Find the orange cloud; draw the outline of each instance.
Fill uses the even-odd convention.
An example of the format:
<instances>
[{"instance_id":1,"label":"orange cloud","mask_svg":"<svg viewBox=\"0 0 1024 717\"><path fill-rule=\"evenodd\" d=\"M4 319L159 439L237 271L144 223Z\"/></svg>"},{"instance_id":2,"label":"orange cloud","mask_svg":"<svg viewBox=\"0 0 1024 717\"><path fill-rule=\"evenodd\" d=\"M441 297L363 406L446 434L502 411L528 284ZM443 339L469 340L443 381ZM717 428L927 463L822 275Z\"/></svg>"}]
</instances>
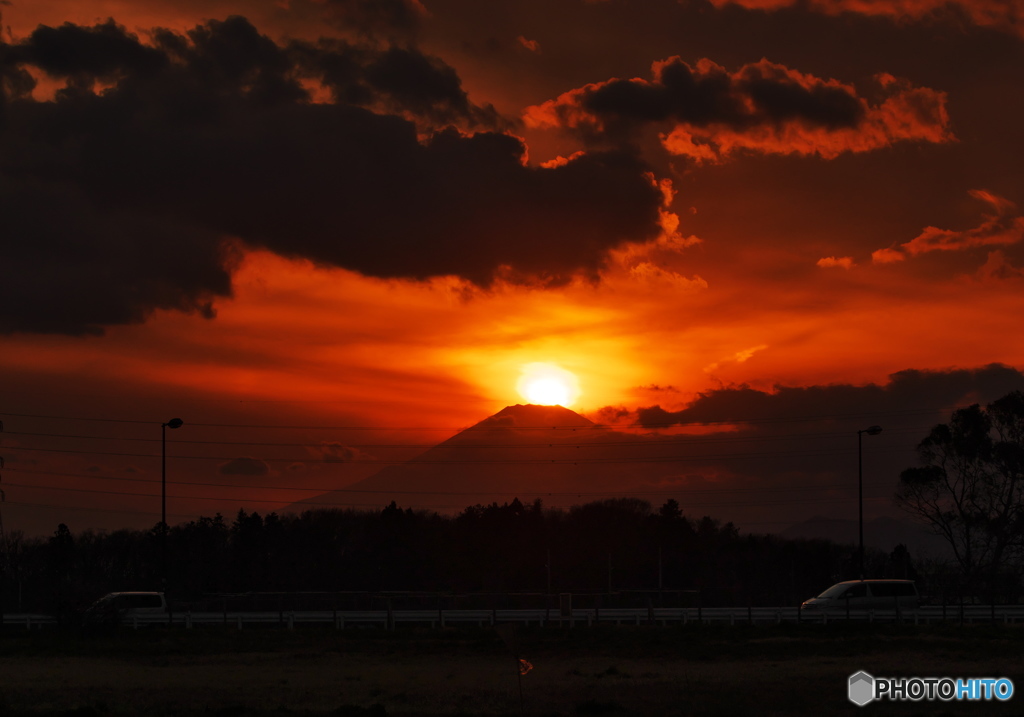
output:
<instances>
[{"instance_id":1,"label":"orange cloud","mask_svg":"<svg viewBox=\"0 0 1024 717\"><path fill-rule=\"evenodd\" d=\"M892 263L904 261L907 256L897 249L888 248L884 248L872 252L872 261L879 264Z\"/></svg>"},{"instance_id":2,"label":"orange cloud","mask_svg":"<svg viewBox=\"0 0 1024 717\"><path fill-rule=\"evenodd\" d=\"M707 365L704 369L705 373L710 373L714 372L724 365L734 365L744 363L751 358L754 354L769 348L768 344L761 344L756 346L750 347L736 352L731 356Z\"/></svg>"},{"instance_id":3,"label":"orange cloud","mask_svg":"<svg viewBox=\"0 0 1024 717\"><path fill-rule=\"evenodd\" d=\"M965 16L976 25L1024 34L1024 20L1019 3L1014 0L709 0L716 7L739 5L749 9L770 11L797 5L805 6L817 12L832 15L849 12L875 16L887 16L896 19L920 19L926 16L949 11L953 9L959 11L958 17Z\"/></svg>"},{"instance_id":4,"label":"orange cloud","mask_svg":"<svg viewBox=\"0 0 1024 717\"><path fill-rule=\"evenodd\" d=\"M901 245L906 254L913 256L934 251L955 251L982 246L1015 244L1024 239L1024 217L1016 214L1016 206L1006 199L985 190L970 190L970 195L990 205L994 212L985 215L981 224L976 227L965 230L954 230L942 229L932 226L927 227L914 239ZM893 261L895 249L877 251L873 256L881 254L875 261Z\"/></svg>"},{"instance_id":5,"label":"orange cloud","mask_svg":"<svg viewBox=\"0 0 1024 717\"><path fill-rule=\"evenodd\" d=\"M530 40L521 35L516 38L520 45L531 52L538 53L541 51L540 43L534 40Z\"/></svg>"},{"instance_id":6,"label":"orange cloud","mask_svg":"<svg viewBox=\"0 0 1024 717\"><path fill-rule=\"evenodd\" d=\"M525 111L524 120L531 128L569 128L592 142L631 135L644 126L671 123L672 129L660 135L663 146L672 154L688 157L697 162L717 162L740 150L769 154L817 155L829 159L846 152L867 152L903 141L948 142L955 138L950 130L946 93L909 84L886 73L875 77L886 97L878 104L871 104L851 85L810 75L764 59L745 65L733 73L705 58L692 67L676 56L653 64L653 81L636 78L628 80L614 79L581 87Z\"/></svg>"},{"instance_id":7,"label":"orange cloud","mask_svg":"<svg viewBox=\"0 0 1024 717\"><path fill-rule=\"evenodd\" d=\"M707 282L701 276L695 276L691 279L673 271L667 270L647 261L636 263L629 270L630 277L650 285L657 285L682 291L691 291L709 288Z\"/></svg>"},{"instance_id":8,"label":"orange cloud","mask_svg":"<svg viewBox=\"0 0 1024 717\"><path fill-rule=\"evenodd\" d=\"M838 257L830 256L819 259L816 264L820 267L825 268L830 268L837 267L849 270L855 265L852 257Z\"/></svg>"}]
</instances>

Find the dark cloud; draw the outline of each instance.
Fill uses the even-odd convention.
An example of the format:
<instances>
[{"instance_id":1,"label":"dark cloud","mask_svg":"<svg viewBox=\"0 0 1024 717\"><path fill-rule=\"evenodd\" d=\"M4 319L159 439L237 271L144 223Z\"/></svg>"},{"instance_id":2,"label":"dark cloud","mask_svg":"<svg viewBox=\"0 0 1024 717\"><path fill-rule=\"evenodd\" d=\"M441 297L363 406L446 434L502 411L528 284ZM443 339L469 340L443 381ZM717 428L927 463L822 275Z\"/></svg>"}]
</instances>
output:
<instances>
[{"instance_id":1,"label":"dark cloud","mask_svg":"<svg viewBox=\"0 0 1024 717\"><path fill-rule=\"evenodd\" d=\"M485 286L498 275L555 281L600 269L608 248L657 236L663 196L636 157L618 152L591 153L551 169L526 166L523 141L495 129L497 114L469 102L452 68L411 48L370 48L336 41L274 43L240 16L201 25L185 35L158 29L148 45L112 22L90 27L39 28L22 43L0 46L6 122L0 134L0 200L4 229L0 252L0 331L99 333L103 326L141 321L157 307L213 314L212 301L231 294L232 248L237 242L381 277L423 278L453 273ZM52 101L37 101L27 94L26 67L67 81ZM331 101L313 101L323 91Z\"/></svg>"},{"instance_id":2,"label":"dark cloud","mask_svg":"<svg viewBox=\"0 0 1024 717\"><path fill-rule=\"evenodd\" d=\"M806 82L798 75L767 63L746 66L734 76L719 66L706 62L694 69L676 57L656 65L654 81L626 80L611 80L584 93L581 100L582 109L600 117L627 122L644 122L670 120L701 126L717 123L736 129L744 129L758 124L783 122L798 119L812 125L832 128L856 126L864 116L864 108L848 88L820 82Z\"/></svg>"},{"instance_id":3,"label":"dark cloud","mask_svg":"<svg viewBox=\"0 0 1024 717\"><path fill-rule=\"evenodd\" d=\"M0 333L23 332L99 334L106 325L141 322L154 309L173 309L213 317L212 299L230 295L230 249L208 230L167 217L134 211L129 207L98 208L83 188L55 182L26 180L16 181L0 176L0 214L4 232L0 244Z\"/></svg>"},{"instance_id":4,"label":"dark cloud","mask_svg":"<svg viewBox=\"0 0 1024 717\"><path fill-rule=\"evenodd\" d=\"M349 446L336 442L322 442L320 445L312 449L318 456L320 460L329 463L348 463L372 459L372 456L359 448Z\"/></svg>"},{"instance_id":5,"label":"dark cloud","mask_svg":"<svg viewBox=\"0 0 1024 717\"><path fill-rule=\"evenodd\" d=\"M385 36L403 36L413 34L420 26L428 12L418 0L326 0L327 18L334 24L344 28L351 28L368 37Z\"/></svg>"},{"instance_id":6,"label":"dark cloud","mask_svg":"<svg viewBox=\"0 0 1024 717\"><path fill-rule=\"evenodd\" d=\"M874 423L887 419L899 423L920 422L922 416L935 416L939 421L951 408L968 403L987 403L1013 390L1024 388L1024 374L1015 368L993 363L985 368L942 371L906 370L893 374L887 384L858 386L846 384L802 387L778 387L771 393L742 386L719 389L700 394L690 405L679 411L667 411L658 406L638 409L638 420L646 427L712 423L745 424L755 428L758 424L772 424L776 429L781 422L816 421L823 425Z\"/></svg>"},{"instance_id":7,"label":"dark cloud","mask_svg":"<svg viewBox=\"0 0 1024 717\"><path fill-rule=\"evenodd\" d=\"M677 56L654 64L654 81L614 79L572 91L547 107L557 115L563 124L572 125L595 120L614 128L652 122L672 121L701 127L718 123L735 130L746 129L757 125L799 120L814 126L833 128L857 126L865 114L864 106L849 87L805 77L784 67L765 62L745 66L734 75L722 67L705 60L692 67Z\"/></svg>"},{"instance_id":8,"label":"dark cloud","mask_svg":"<svg viewBox=\"0 0 1024 717\"><path fill-rule=\"evenodd\" d=\"M266 462L259 459L248 457L239 457L219 466L218 472L223 475L264 476L269 473L269 468Z\"/></svg>"},{"instance_id":9,"label":"dark cloud","mask_svg":"<svg viewBox=\"0 0 1024 717\"><path fill-rule=\"evenodd\" d=\"M673 446L679 471L698 472L710 478L715 485L737 491L713 513L725 517L742 514L742 510L761 511L754 520L793 521L815 514L856 519L858 511L859 456L862 460L865 515L899 515L892 499L901 471L918 463L915 447L938 423L948 422L953 408L974 403L986 404L1024 386L1024 373L1000 364L982 368L944 371L902 371L891 376L888 383L857 386L847 384L776 388L772 393L741 386L705 392L681 411L668 411L656 406L638 411L640 423L656 430L650 437L653 445ZM880 435L858 437L858 432L877 424L883 428ZM666 428L686 424L700 424L685 430Z\"/></svg>"},{"instance_id":10,"label":"dark cloud","mask_svg":"<svg viewBox=\"0 0 1024 717\"><path fill-rule=\"evenodd\" d=\"M122 73L149 74L166 65L167 58L164 52L139 43L136 37L127 33L112 20L89 28L68 23L56 28L39 25L28 42L13 46L9 60L33 66L52 76L113 79Z\"/></svg>"},{"instance_id":11,"label":"dark cloud","mask_svg":"<svg viewBox=\"0 0 1024 717\"><path fill-rule=\"evenodd\" d=\"M479 107L471 103L455 70L441 60L407 47L391 46L383 50L355 45L336 39L322 39L316 43L294 42L288 49L300 72L321 82L330 90L334 103L356 105L427 120L434 125L455 123L475 127L499 128L509 124L491 106Z\"/></svg>"},{"instance_id":12,"label":"dark cloud","mask_svg":"<svg viewBox=\"0 0 1024 717\"><path fill-rule=\"evenodd\" d=\"M653 64L653 80L613 79L575 89L526 111L526 123L536 127L558 127L572 129L590 142L626 141L647 125L658 124L674 129L661 140L671 153L691 156L698 161L717 160L738 148L770 153L818 154L830 158L847 151L867 151L901 140L949 141L944 93L915 87L884 74L876 78L886 97L880 105L871 105L850 85L809 75L766 60L746 64L733 73L705 58L692 66L676 56Z\"/></svg>"},{"instance_id":13,"label":"dark cloud","mask_svg":"<svg viewBox=\"0 0 1024 717\"><path fill-rule=\"evenodd\" d=\"M912 2L866 2L858 0L709 0L714 6L737 5L760 11L773 11L795 6L809 10L829 14L852 13L887 16L899 21L930 19L934 21L947 21L957 25L963 20L983 26L1024 35L1024 23L1018 3L1013 0L916 0Z\"/></svg>"}]
</instances>

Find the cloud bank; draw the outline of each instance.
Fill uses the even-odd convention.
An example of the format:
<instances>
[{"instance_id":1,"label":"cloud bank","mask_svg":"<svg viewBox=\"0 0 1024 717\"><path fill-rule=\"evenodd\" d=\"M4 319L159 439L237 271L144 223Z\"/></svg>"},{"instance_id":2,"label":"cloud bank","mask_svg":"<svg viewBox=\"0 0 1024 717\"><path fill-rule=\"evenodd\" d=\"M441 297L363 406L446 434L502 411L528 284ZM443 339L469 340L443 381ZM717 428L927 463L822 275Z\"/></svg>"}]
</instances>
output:
<instances>
[{"instance_id":1,"label":"cloud bank","mask_svg":"<svg viewBox=\"0 0 1024 717\"><path fill-rule=\"evenodd\" d=\"M1024 14L1016 0L709 0L716 8L735 4L749 9L772 11L795 6L830 15L836 15L847 12L873 16L918 20L929 17L951 17L955 19L963 18L977 26L993 28L1024 35Z\"/></svg>"},{"instance_id":2,"label":"cloud bank","mask_svg":"<svg viewBox=\"0 0 1024 717\"><path fill-rule=\"evenodd\" d=\"M862 152L883 148L902 141L951 142L945 93L913 86L887 74L875 78L886 99L872 105L851 85L806 74L766 60L748 64L733 72L704 58L692 66L676 56L653 64L653 79L614 79L574 89L544 103L527 109L524 120L530 127L567 129L596 144L609 138L628 139L647 126L670 127L661 137L663 146L674 155L686 156L697 162L718 162L741 150L757 153L815 155L829 159L846 152Z\"/></svg>"},{"instance_id":3,"label":"cloud bank","mask_svg":"<svg viewBox=\"0 0 1024 717\"><path fill-rule=\"evenodd\" d=\"M231 275L239 247L255 247L376 277L420 279L454 274L484 287L497 277L557 283L579 274L596 275L611 247L654 239L662 233L664 194L639 158L622 151L590 151L553 167L528 167L524 142L502 129L507 125L492 108L471 103L453 67L410 46L359 45L340 40L274 42L241 16L207 22L183 34L157 28L146 42L112 21L92 26L39 27L24 40L0 46L0 199L5 237L0 248L0 332L102 333L104 326L141 321L156 308L214 314L214 301L231 295Z\"/></svg>"},{"instance_id":4,"label":"cloud bank","mask_svg":"<svg viewBox=\"0 0 1024 717\"><path fill-rule=\"evenodd\" d=\"M877 422L879 415L890 415L890 421L903 422L917 419L915 414L935 414L965 403L988 402L1024 386L1024 374L1015 368L993 363L985 368L941 371L906 370L890 375L888 383L859 386L844 384L798 387L778 386L773 392L761 391L744 386L723 388L701 393L691 404L679 411L668 411L658 406L639 409L637 415L641 425L652 428L688 424L724 423L758 429L758 424L768 424L763 429L784 429L787 421L819 421L824 425L834 422Z\"/></svg>"}]
</instances>

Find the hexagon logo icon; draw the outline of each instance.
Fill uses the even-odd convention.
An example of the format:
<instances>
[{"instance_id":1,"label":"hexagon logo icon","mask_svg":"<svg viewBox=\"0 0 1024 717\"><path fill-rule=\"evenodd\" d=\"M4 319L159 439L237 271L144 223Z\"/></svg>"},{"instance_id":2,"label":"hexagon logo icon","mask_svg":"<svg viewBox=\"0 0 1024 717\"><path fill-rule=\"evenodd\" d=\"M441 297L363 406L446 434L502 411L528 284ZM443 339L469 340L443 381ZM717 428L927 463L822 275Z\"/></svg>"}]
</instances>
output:
<instances>
[{"instance_id":1,"label":"hexagon logo icon","mask_svg":"<svg viewBox=\"0 0 1024 717\"><path fill-rule=\"evenodd\" d=\"M849 681L848 696L851 702L862 707L874 699L874 678L869 674L863 671L859 671L849 677Z\"/></svg>"}]
</instances>

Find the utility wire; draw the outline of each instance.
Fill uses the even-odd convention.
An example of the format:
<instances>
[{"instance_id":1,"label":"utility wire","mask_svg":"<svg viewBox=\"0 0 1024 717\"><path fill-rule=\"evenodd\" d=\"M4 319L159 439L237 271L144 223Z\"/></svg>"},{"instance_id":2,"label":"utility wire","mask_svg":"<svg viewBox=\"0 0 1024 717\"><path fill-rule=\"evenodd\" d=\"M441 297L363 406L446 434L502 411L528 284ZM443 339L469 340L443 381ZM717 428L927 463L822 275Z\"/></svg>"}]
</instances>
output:
<instances>
[{"instance_id":1,"label":"utility wire","mask_svg":"<svg viewBox=\"0 0 1024 717\"><path fill-rule=\"evenodd\" d=\"M688 436L681 438L672 438L633 440L619 440L612 442L554 443L547 441L519 443L515 442L485 444L479 443L453 444L484 448L535 447L566 447L585 448L619 446L641 446L654 447L668 445L686 445L710 443L732 443L805 440L833 438L846 438L851 435L849 431L834 432L768 435L764 436L730 436L724 437ZM323 444L303 443L281 443L261 441L214 441L176 438L173 444L236 446L289 447L322 448ZM38 437L159 443L161 438L147 438L8 431L5 435ZM398 444L380 443L354 444L345 442L344 447L353 448L431 448L440 444L434 443L406 443ZM886 433L914 433L923 429L915 426L890 429Z\"/></svg>"},{"instance_id":2,"label":"utility wire","mask_svg":"<svg viewBox=\"0 0 1024 717\"><path fill-rule=\"evenodd\" d=\"M570 496L574 495L601 496L665 495L669 493L686 495L697 494L724 494L773 492L851 490L856 487L852 484L827 484L723 488L678 488L636 491L539 491L536 495L553 496ZM476 491L399 490L390 488L364 489L324 487L306 487L271 485L245 485L184 481L167 481L167 485L178 485L196 487L223 488L238 490L280 490L300 492L312 492L318 495L326 493L352 493L457 496L461 495L516 496L523 491L491 491L484 489ZM14 469L15 472L50 476L71 477L157 484L162 482L158 479L137 478L23 469ZM29 483L11 483L6 485L29 488L44 487Z\"/></svg>"},{"instance_id":3,"label":"utility wire","mask_svg":"<svg viewBox=\"0 0 1024 717\"><path fill-rule=\"evenodd\" d=\"M621 428L668 428L689 426L765 424L817 421L829 419L876 418L882 416L906 416L925 415L948 412L949 407L939 406L932 408L924 408L889 410L879 410L851 413L817 414L801 416L783 416L768 418L742 418L707 421L670 421L651 423L636 422L627 424L595 424L587 426L545 426L513 427L517 430L546 430L569 431L614 430ZM388 431L444 431L455 432L467 430L487 430L509 427L500 425L487 425L485 421L469 426L446 427L432 426L406 426L402 427L358 426L290 425L211 423L190 421L188 425L206 427L285 430ZM151 425L160 424L161 420L119 419L2 412L2 416L64 420Z\"/></svg>"},{"instance_id":4,"label":"utility wire","mask_svg":"<svg viewBox=\"0 0 1024 717\"><path fill-rule=\"evenodd\" d=\"M690 501L687 506L721 507L740 507L770 505L816 504L837 502L848 503L849 498L835 498L757 501L753 502L720 502ZM160 498L160 493L139 493L93 489L35 485L23 487L81 493L109 495L153 499ZM168 495L168 497L180 500L192 500L230 502L238 504L263 503L277 505L291 505L294 501L275 499L262 499L248 498L244 499L207 496L175 495ZM325 501L307 505L311 507L352 505L347 502L342 503ZM865 501L874 500L887 500L885 496L865 499ZM562 495L577 495L581 497L589 494L584 492L578 494L574 493ZM525 492L521 495L533 496L533 492ZM441 507L425 504L424 507ZM443 506L458 508L467 506ZM544 497L543 492L536 497Z\"/></svg>"},{"instance_id":5,"label":"utility wire","mask_svg":"<svg viewBox=\"0 0 1024 717\"><path fill-rule=\"evenodd\" d=\"M420 458L400 459L373 459L354 461L343 461L327 458L320 459L305 457L246 457L267 462L362 465L573 465L692 462L696 461L744 458L769 458L790 456L813 457L835 455L835 450L821 449L814 451L788 451L712 454L684 456L615 458L506 459L424 459ZM48 453L143 458L159 458L161 454L148 454L62 449L50 449L14 446L6 446L12 450ZM240 456L208 456L174 455L174 459L230 461L237 460ZM908 448L888 449L875 449L872 453L905 453L913 450Z\"/></svg>"}]
</instances>

